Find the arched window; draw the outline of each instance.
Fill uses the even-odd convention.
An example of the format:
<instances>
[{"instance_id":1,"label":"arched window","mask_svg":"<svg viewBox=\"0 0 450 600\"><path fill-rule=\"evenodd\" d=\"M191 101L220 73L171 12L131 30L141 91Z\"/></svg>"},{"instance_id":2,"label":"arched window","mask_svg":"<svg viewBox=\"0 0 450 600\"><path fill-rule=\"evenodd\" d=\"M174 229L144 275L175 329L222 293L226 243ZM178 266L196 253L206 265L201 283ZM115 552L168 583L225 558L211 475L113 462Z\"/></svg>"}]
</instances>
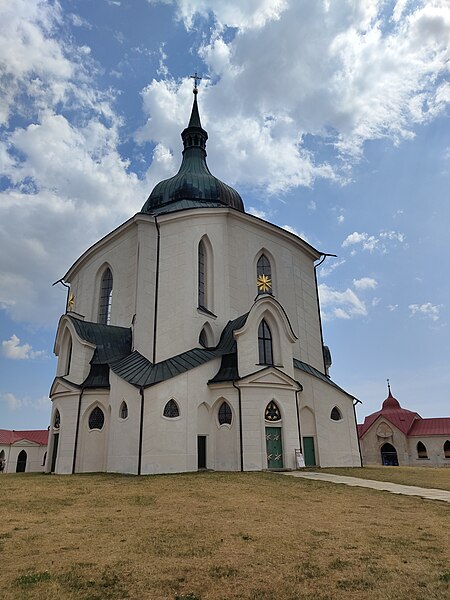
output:
<instances>
[{"instance_id":1,"label":"arched window","mask_svg":"<svg viewBox=\"0 0 450 600\"><path fill-rule=\"evenodd\" d=\"M17 460L16 469L16 473L23 472L27 471L26 470L27 456L26 450L22 450L19 454Z\"/></svg>"},{"instance_id":2,"label":"arched window","mask_svg":"<svg viewBox=\"0 0 450 600\"><path fill-rule=\"evenodd\" d=\"M263 253L257 261L257 280L258 294L267 293L272 294L272 282L271 265L269 259Z\"/></svg>"},{"instance_id":3,"label":"arched window","mask_svg":"<svg viewBox=\"0 0 450 600\"><path fill-rule=\"evenodd\" d=\"M202 347L206 348L209 347L208 338L207 339L207 334L204 328L202 328L199 338L199 343Z\"/></svg>"},{"instance_id":4,"label":"arched window","mask_svg":"<svg viewBox=\"0 0 450 600\"><path fill-rule=\"evenodd\" d=\"M272 365L273 363L272 339L272 335L269 327L264 319L260 323L258 330L258 340L259 360L259 364Z\"/></svg>"},{"instance_id":5,"label":"arched window","mask_svg":"<svg viewBox=\"0 0 450 600\"><path fill-rule=\"evenodd\" d=\"M70 372L71 363L72 355L72 338L70 337L68 344L66 356L66 365L64 371L64 375L68 375Z\"/></svg>"},{"instance_id":6,"label":"arched window","mask_svg":"<svg viewBox=\"0 0 450 600\"><path fill-rule=\"evenodd\" d=\"M424 459L428 458L427 454L427 450L425 445L420 441L417 444L417 452L418 458Z\"/></svg>"},{"instance_id":7,"label":"arched window","mask_svg":"<svg viewBox=\"0 0 450 600\"><path fill-rule=\"evenodd\" d=\"M89 429L94 430L92 429L96 429L100 430L103 428L104 424L104 414L102 410L98 407L95 407L90 414L89 419Z\"/></svg>"},{"instance_id":8,"label":"arched window","mask_svg":"<svg viewBox=\"0 0 450 600\"><path fill-rule=\"evenodd\" d=\"M120 406L119 414L121 419L126 419L128 416L128 408L127 403L123 400Z\"/></svg>"},{"instance_id":9,"label":"arched window","mask_svg":"<svg viewBox=\"0 0 450 600\"><path fill-rule=\"evenodd\" d=\"M207 256L205 244L203 240L200 240L198 247L198 306L202 308L207 308Z\"/></svg>"},{"instance_id":10,"label":"arched window","mask_svg":"<svg viewBox=\"0 0 450 600\"><path fill-rule=\"evenodd\" d=\"M341 412L338 407L335 406L332 410L330 416L331 419L335 421L339 421L343 419Z\"/></svg>"},{"instance_id":11,"label":"arched window","mask_svg":"<svg viewBox=\"0 0 450 600\"><path fill-rule=\"evenodd\" d=\"M225 400L220 406L218 413L218 420L220 425L227 424L231 425L232 421L232 412L231 408Z\"/></svg>"},{"instance_id":12,"label":"arched window","mask_svg":"<svg viewBox=\"0 0 450 600\"><path fill-rule=\"evenodd\" d=\"M179 408L175 400L171 399L166 404L164 408L163 415L164 417L171 418L175 418L180 416Z\"/></svg>"},{"instance_id":13,"label":"arched window","mask_svg":"<svg viewBox=\"0 0 450 600\"><path fill-rule=\"evenodd\" d=\"M60 427L60 422L61 422L59 410L56 410L54 415L53 424L53 428L55 429L59 429Z\"/></svg>"},{"instance_id":14,"label":"arched window","mask_svg":"<svg viewBox=\"0 0 450 600\"><path fill-rule=\"evenodd\" d=\"M98 319L99 323L104 324L110 324L111 308L112 302L113 282L113 278L111 270L108 267L104 272L102 276L100 290L99 313Z\"/></svg>"},{"instance_id":15,"label":"arched window","mask_svg":"<svg viewBox=\"0 0 450 600\"><path fill-rule=\"evenodd\" d=\"M444 444L443 449L444 447L444 457L446 458L450 458L450 442L448 439Z\"/></svg>"},{"instance_id":16,"label":"arched window","mask_svg":"<svg viewBox=\"0 0 450 600\"><path fill-rule=\"evenodd\" d=\"M272 400L267 406L265 410L265 420L272 422L280 421L281 419L281 414L278 406L275 401Z\"/></svg>"}]
</instances>

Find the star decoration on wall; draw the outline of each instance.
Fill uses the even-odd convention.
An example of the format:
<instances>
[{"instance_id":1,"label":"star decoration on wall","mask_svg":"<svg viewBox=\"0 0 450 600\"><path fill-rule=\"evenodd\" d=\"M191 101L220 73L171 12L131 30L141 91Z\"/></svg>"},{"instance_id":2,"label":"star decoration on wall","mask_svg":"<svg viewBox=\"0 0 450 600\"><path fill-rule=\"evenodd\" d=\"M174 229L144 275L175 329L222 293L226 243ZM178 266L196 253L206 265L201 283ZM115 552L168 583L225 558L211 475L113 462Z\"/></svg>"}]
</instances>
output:
<instances>
[{"instance_id":1,"label":"star decoration on wall","mask_svg":"<svg viewBox=\"0 0 450 600\"><path fill-rule=\"evenodd\" d=\"M74 304L75 298L74 296L70 291L69 296L67 303L67 310L69 311L73 311Z\"/></svg>"},{"instance_id":2,"label":"star decoration on wall","mask_svg":"<svg viewBox=\"0 0 450 600\"><path fill-rule=\"evenodd\" d=\"M257 286L260 292L269 292L272 287L272 283L270 278L266 275L259 275L257 279Z\"/></svg>"}]
</instances>

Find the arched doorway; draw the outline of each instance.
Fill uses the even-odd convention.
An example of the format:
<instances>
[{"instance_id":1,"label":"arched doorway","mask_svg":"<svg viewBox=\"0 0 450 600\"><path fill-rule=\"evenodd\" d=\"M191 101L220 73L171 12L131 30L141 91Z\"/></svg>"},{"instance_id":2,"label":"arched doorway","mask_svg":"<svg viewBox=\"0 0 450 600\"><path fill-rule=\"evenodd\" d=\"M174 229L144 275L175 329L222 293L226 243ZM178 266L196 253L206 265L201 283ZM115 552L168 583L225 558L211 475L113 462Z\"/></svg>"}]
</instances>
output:
<instances>
[{"instance_id":1,"label":"arched doorway","mask_svg":"<svg viewBox=\"0 0 450 600\"><path fill-rule=\"evenodd\" d=\"M22 450L19 454L18 456L16 468L16 473L23 472L26 470L27 454L25 450Z\"/></svg>"},{"instance_id":2,"label":"arched doorway","mask_svg":"<svg viewBox=\"0 0 450 600\"><path fill-rule=\"evenodd\" d=\"M381 457L382 465L387 466L399 466L397 452L394 446L386 442L381 448Z\"/></svg>"}]
</instances>

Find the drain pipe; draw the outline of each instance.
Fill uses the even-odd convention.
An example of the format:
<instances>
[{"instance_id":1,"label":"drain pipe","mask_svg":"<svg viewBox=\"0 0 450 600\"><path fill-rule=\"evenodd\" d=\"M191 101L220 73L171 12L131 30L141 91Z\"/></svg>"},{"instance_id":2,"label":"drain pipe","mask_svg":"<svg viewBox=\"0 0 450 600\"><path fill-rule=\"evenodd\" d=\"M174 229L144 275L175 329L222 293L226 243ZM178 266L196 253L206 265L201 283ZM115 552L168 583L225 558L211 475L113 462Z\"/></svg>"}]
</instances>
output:
<instances>
[{"instance_id":1,"label":"drain pipe","mask_svg":"<svg viewBox=\"0 0 450 600\"><path fill-rule=\"evenodd\" d=\"M301 433L300 419L299 408L299 398L298 394L303 390L302 386L300 390L296 390L295 395L296 393L296 404L297 422L298 428L299 446L300 452L303 454L302 448Z\"/></svg>"},{"instance_id":2,"label":"drain pipe","mask_svg":"<svg viewBox=\"0 0 450 600\"><path fill-rule=\"evenodd\" d=\"M139 391L141 399L140 408L140 414L139 437L138 460L138 475L141 475L142 455L143 433L143 427L144 405L144 388L140 385Z\"/></svg>"},{"instance_id":3,"label":"drain pipe","mask_svg":"<svg viewBox=\"0 0 450 600\"><path fill-rule=\"evenodd\" d=\"M153 335L153 356L152 360L154 365L156 362L156 345L157 327L158 307L159 285L160 254L160 241L161 237L160 232L160 228L159 224L157 220L157 216L155 214L155 224L157 231L157 246L156 263L155 286L154 318Z\"/></svg>"},{"instance_id":4,"label":"drain pipe","mask_svg":"<svg viewBox=\"0 0 450 600\"><path fill-rule=\"evenodd\" d=\"M72 474L75 474L76 460L79 433L79 429L81 409L81 404L82 398L84 391L84 387L81 387L81 392L80 390L78 405L77 414L76 429L75 433L74 450L72 468Z\"/></svg>"},{"instance_id":5,"label":"drain pipe","mask_svg":"<svg viewBox=\"0 0 450 600\"><path fill-rule=\"evenodd\" d=\"M239 425L240 447L240 471L242 472L244 471L243 458L243 439L242 416L242 412L241 389L235 385L235 381L232 382L234 388L238 390L238 396L239 418Z\"/></svg>"}]
</instances>

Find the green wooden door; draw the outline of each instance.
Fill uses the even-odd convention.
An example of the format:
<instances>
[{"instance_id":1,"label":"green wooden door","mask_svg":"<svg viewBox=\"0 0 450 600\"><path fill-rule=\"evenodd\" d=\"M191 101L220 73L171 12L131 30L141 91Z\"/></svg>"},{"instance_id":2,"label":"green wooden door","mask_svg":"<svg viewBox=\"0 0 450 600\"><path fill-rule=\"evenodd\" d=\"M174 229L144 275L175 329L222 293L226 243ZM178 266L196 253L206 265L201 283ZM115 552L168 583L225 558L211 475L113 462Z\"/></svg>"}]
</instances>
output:
<instances>
[{"instance_id":1,"label":"green wooden door","mask_svg":"<svg viewBox=\"0 0 450 600\"><path fill-rule=\"evenodd\" d=\"M277 427L266 427L266 440L267 458L268 468L282 468L283 464L281 428Z\"/></svg>"},{"instance_id":2,"label":"green wooden door","mask_svg":"<svg viewBox=\"0 0 450 600\"><path fill-rule=\"evenodd\" d=\"M305 463L305 466L316 466L316 462L314 444L314 437L303 437L303 447Z\"/></svg>"}]
</instances>

